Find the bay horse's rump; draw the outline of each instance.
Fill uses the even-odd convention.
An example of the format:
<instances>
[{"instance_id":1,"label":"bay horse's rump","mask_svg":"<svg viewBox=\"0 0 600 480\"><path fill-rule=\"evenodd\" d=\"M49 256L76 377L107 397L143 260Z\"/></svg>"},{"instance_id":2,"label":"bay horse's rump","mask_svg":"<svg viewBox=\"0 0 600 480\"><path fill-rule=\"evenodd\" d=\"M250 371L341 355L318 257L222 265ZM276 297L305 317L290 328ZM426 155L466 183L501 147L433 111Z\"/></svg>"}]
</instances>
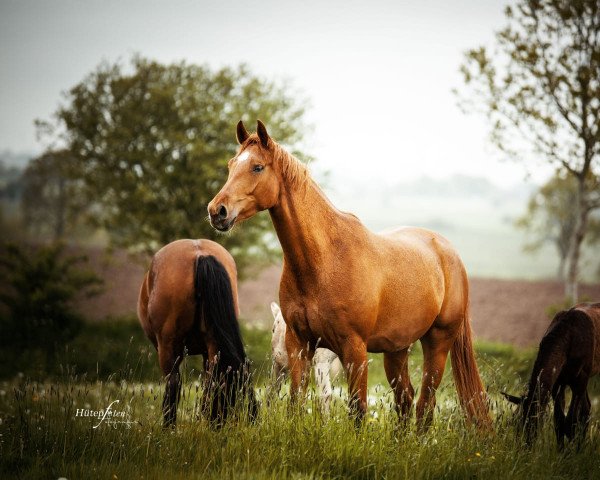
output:
<instances>
[{"instance_id":1,"label":"bay horse's rump","mask_svg":"<svg viewBox=\"0 0 600 480\"><path fill-rule=\"evenodd\" d=\"M246 358L237 320L238 310L236 268L233 258L223 247L209 240L178 240L167 245L156 253L140 289L138 304L138 316L145 334L157 348L160 367L166 378L166 388L163 406L165 426L174 425L181 384L179 368L185 354L203 354L206 369L220 378L214 383L226 385L211 396L208 408L212 420L224 420L229 406L235 402L235 394L240 390L249 395L252 414L257 413L252 388L247 384L240 388L239 380L246 381L247 369Z\"/></svg>"}]
</instances>

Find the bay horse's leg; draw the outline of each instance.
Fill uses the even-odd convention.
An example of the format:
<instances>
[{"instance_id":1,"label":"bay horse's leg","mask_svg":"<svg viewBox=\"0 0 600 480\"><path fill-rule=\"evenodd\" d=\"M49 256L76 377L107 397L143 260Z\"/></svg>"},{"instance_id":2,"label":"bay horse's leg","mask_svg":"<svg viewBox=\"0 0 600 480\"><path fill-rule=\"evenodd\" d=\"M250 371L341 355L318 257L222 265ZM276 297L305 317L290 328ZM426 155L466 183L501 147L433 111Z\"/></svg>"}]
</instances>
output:
<instances>
[{"instance_id":1,"label":"bay horse's leg","mask_svg":"<svg viewBox=\"0 0 600 480\"><path fill-rule=\"evenodd\" d=\"M384 367L388 381L394 393L395 399L395 408L400 420L400 424L403 428L407 426L410 418L414 395L414 390L411 383L408 368L408 358L409 348L397 352L389 353L384 353Z\"/></svg>"},{"instance_id":2,"label":"bay horse's leg","mask_svg":"<svg viewBox=\"0 0 600 480\"><path fill-rule=\"evenodd\" d=\"M350 415L354 418L357 428L361 425L367 409L367 382L368 376L367 353L366 343L359 337L347 339L342 348L342 353L340 358L347 374L349 389L349 397Z\"/></svg>"},{"instance_id":3,"label":"bay horse's leg","mask_svg":"<svg viewBox=\"0 0 600 480\"><path fill-rule=\"evenodd\" d=\"M582 396L582 404L579 417L579 434L580 432L579 442L583 442L585 440L589 426L590 421L591 403L588 393L586 388Z\"/></svg>"},{"instance_id":4,"label":"bay horse's leg","mask_svg":"<svg viewBox=\"0 0 600 480\"><path fill-rule=\"evenodd\" d=\"M564 412L565 402L565 386L558 383L555 386L553 394L554 402L554 428L558 447L561 451L564 447L564 437L566 432L565 427L565 416Z\"/></svg>"},{"instance_id":5,"label":"bay horse's leg","mask_svg":"<svg viewBox=\"0 0 600 480\"><path fill-rule=\"evenodd\" d=\"M163 426L166 428L176 425L177 406L179 399L181 387L181 379L179 369L182 359L183 351L178 351L179 349L175 348L174 342L165 342L159 341L158 348L159 364L166 381L165 392L163 400L163 410L164 422Z\"/></svg>"},{"instance_id":6,"label":"bay horse's leg","mask_svg":"<svg viewBox=\"0 0 600 480\"><path fill-rule=\"evenodd\" d=\"M290 374L291 383L290 388L290 397L292 404L296 404L300 395L304 400L310 377L310 366L314 352L309 349L309 345L301 343L289 327L286 331L285 342L286 348L288 355L288 366Z\"/></svg>"},{"instance_id":7,"label":"bay horse's leg","mask_svg":"<svg viewBox=\"0 0 600 480\"><path fill-rule=\"evenodd\" d=\"M417 428L418 432L425 432L430 426L433 420L434 407L436 403L435 394L443 376L444 371L448 354L454 340L445 329L432 327L420 341L422 345L424 358L422 384L420 395L416 406Z\"/></svg>"}]
</instances>

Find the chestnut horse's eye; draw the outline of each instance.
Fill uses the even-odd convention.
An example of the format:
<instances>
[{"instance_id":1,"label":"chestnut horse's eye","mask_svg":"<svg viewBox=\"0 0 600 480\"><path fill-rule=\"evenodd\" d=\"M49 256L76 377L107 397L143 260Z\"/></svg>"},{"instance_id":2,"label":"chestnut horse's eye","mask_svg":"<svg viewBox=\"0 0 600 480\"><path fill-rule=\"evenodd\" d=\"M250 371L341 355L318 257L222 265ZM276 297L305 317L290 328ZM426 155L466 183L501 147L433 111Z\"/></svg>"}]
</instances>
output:
<instances>
[{"instance_id":1,"label":"chestnut horse's eye","mask_svg":"<svg viewBox=\"0 0 600 480\"><path fill-rule=\"evenodd\" d=\"M264 168L264 166L260 165L256 165L252 168L252 172L256 173L260 173Z\"/></svg>"}]
</instances>

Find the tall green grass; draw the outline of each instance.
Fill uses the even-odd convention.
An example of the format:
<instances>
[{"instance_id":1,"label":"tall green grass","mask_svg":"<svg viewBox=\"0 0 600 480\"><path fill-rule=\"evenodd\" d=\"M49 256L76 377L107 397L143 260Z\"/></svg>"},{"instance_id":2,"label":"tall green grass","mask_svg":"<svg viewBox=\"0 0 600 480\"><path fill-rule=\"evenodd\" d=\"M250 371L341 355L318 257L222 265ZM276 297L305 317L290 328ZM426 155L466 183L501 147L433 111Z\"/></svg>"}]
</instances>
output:
<instances>
[{"instance_id":1,"label":"tall green grass","mask_svg":"<svg viewBox=\"0 0 600 480\"><path fill-rule=\"evenodd\" d=\"M154 352L139 331L127 339L128 326L111 325L97 328L82 344L71 345L62 368L39 376L23 367L21 373L0 382L0 478L9 478L193 478L350 478L365 479L388 478L600 478L600 434L598 430L598 382L593 382L593 421L587 441L579 451L571 447L561 454L557 453L550 418L533 448L523 447L511 408L497 393L502 390L522 391L535 351L520 351L507 346L481 343L476 346L482 377L490 393L496 433L484 435L466 426L457 403L449 369L439 390L434 427L425 435L416 434L413 421L408 430L399 430L391 404L392 400L379 356L373 356L369 368L369 412L363 427L357 431L347 415L344 380L338 380L331 415L324 418L311 388L306 403L295 409L290 408L286 391L267 402L265 397L269 386L269 332L245 329L244 336L253 362L256 387L262 400L259 419L251 424L241 416L215 431L199 413L199 400L202 394L202 376L198 362L188 358L183 372L184 385L176 430L162 430L160 413L163 389ZM104 409L114 400L120 401L112 407L127 412L131 424L103 424L94 429L98 419L74 416L77 409ZM411 354L412 383L418 387L421 352L417 346ZM82 353L87 359L80 364Z\"/></svg>"}]
</instances>

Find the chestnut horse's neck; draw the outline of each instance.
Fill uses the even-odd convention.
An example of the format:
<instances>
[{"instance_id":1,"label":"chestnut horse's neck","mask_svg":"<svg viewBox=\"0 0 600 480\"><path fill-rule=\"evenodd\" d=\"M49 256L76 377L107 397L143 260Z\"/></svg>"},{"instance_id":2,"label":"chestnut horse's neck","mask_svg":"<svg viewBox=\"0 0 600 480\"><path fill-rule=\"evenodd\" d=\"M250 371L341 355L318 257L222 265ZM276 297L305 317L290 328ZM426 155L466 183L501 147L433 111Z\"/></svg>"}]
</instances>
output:
<instances>
[{"instance_id":1,"label":"chestnut horse's neck","mask_svg":"<svg viewBox=\"0 0 600 480\"><path fill-rule=\"evenodd\" d=\"M308 176L300 183L287 181L284 175L278 204L269 210L277 234L283 250L285 261L292 271L304 277L314 276L317 272L327 268L328 260L339 248L343 242L348 241L348 235L343 234L349 229L349 217L360 225L356 218L337 210L314 181Z\"/></svg>"}]
</instances>

